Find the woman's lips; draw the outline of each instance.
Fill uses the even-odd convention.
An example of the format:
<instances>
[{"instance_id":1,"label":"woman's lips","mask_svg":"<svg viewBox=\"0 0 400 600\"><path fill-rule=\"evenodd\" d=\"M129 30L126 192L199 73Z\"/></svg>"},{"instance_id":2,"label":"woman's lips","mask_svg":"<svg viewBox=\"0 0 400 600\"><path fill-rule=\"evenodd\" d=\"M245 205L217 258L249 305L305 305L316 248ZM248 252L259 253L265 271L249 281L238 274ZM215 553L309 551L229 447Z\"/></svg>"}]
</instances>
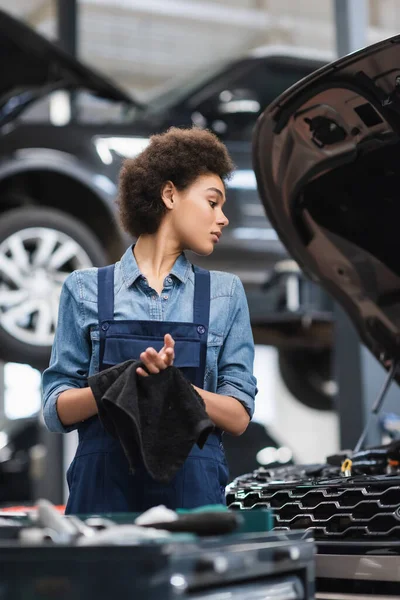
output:
<instances>
[{"instance_id":1,"label":"woman's lips","mask_svg":"<svg viewBox=\"0 0 400 600\"><path fill-rule=\"evenodd\" d=\"M217 243L219 243L220 239L218 235L216 234L211 234L214 242Z\"/></svg>"}]
</instances>

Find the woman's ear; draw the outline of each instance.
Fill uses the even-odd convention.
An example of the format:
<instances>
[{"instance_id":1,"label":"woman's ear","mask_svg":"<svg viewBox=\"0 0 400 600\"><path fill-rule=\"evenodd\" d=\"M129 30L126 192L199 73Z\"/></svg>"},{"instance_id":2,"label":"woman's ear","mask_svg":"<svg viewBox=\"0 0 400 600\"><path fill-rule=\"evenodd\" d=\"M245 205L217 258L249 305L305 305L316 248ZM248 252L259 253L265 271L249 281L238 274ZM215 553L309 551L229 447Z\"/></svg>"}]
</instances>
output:
<instances>
[{"instance_id":1,"label":"woman's ear","mask_svg":"<svg viewBox=\"0 0 400 600\"><path fill-rule=\"evenodd\" d=\"M174 185L171 181L167 181L163 186L161 192L161 197L166 207L166 208L171 210L174 206L174 194L176 190Z\"/></svg>"}]
</instances>

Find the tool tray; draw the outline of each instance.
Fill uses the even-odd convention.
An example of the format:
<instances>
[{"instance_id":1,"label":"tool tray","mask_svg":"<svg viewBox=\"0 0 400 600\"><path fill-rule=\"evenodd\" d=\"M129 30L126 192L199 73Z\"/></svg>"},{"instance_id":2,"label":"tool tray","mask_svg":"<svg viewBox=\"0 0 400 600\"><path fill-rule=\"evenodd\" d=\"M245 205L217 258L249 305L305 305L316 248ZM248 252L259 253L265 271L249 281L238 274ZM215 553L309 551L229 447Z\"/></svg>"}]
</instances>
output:
<instances>
[{"instance_id":1,"label":"tool tray","mask_svg":"<svg viewBox=\"0 0 400 600\"><path fill-rule=\"evenodd\" d=\"M12 518L9 525L0 527L0 600L42 600L46 599L105 600L110 598L144 600L171 600L179 597L197 600L221 598L229 592L229 600L259 600L271 597L281 600L307 600L314 597L314 543L311 537L304 539L302 532L276 533L264 531L270 520L269 511L253 511L249 517L245 517L241 529L231 534L203 538L190 534L172 534L168 539L128 545L86 546L48 542L23 544L18 538L19 533L30 526L26 517ZM133 524L135 515L110 515L116 524Z\"/></svg>"}]
</instances>

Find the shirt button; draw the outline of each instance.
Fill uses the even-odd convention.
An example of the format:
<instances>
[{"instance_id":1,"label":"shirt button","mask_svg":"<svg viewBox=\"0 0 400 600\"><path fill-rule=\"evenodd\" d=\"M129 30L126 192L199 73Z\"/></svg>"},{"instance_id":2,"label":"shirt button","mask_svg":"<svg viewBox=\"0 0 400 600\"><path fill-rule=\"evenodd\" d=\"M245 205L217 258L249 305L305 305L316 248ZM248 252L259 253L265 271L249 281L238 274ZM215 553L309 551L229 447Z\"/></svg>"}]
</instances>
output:
<instances>
[{"instance_id":1,"label":"shirt button","mask_svg":"<svg viewBox=\"0 0 400 600\"><path fill-rule=\"evenodd\" d=\"M204 327L200 325L200 326L197 327L197 330L199 334L203 334L205 333L205 329Z\"/></svg>"},{"instance_id":2,"label":"shirt button","mask_svg":"<svg viewBox=\"0 0 400 600\"><path fill-rule=\"evenodd\" d=\"M103 323L101 327L103 331L107 331L109 327L109 323Z\"/></svg>"},{"instance_id":3,"label":"shirt button","mask_svg":"<svg viewBox=\"0 0 400 600\"><path fill-rule=\"evenodd\" d=\"M167 295L163 295L163 300L168 300L169 296Z\"/></svg>"},{"instance_id":4,"label":"shirt button","mask_svg":"<svg viewBox=\"0 0 400 600\"><path fill-rule=\"evenodd\" d=\"M166 280L167 283L170 284L172 283L172 279L171 277L167 277Z\"/></svg>"},{"instance_id":5,"label":"shirt button","mask_svg":"<svg viewBox=\"0 0 400 600\"><path fill-rule=\"evenodd\" d=\"M155 295L153 295L152 298L154 301L157 300L157 296Z\"/></svg>"}]
</instances>

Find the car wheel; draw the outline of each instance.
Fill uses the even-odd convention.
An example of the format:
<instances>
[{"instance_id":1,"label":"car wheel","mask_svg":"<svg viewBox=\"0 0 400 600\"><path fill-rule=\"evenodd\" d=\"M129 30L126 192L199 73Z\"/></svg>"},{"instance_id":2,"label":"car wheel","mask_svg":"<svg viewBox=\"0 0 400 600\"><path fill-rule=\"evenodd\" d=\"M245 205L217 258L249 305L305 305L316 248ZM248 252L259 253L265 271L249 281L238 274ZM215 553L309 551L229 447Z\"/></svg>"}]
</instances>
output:
<instances>
[{"instance_id":1,"label":"car wheel","mask_svg":"<svg viewBox=\"0 0 400 600\"><path fill-rule=\"evenodd\" d=\"M1 215L0 226L0 359L6 362L16 362L29 364L38 369L44 369L48 364L57 319L59 298L62 285L67 276L74 270L107 264L106 255L95 236L86 226L76 219L62 212L48 208L27 207L15 209Z\"/></svg>"},{"instance_id":2,"label":"car wheel","mask_svg":"<svg viewBox=\"0 0 400 600\"><path fill-rule=\"evenodd\" d=\"M333 376L332 351L328 348L319 349L309 348L297 348L295 349L281 349L279 352L279 364L280 374L284 383L292 395L299 401L310 408L325 411L330 411L335 409L335 399L337 392L337 385Z\"/></svg>"}]
</instances>

